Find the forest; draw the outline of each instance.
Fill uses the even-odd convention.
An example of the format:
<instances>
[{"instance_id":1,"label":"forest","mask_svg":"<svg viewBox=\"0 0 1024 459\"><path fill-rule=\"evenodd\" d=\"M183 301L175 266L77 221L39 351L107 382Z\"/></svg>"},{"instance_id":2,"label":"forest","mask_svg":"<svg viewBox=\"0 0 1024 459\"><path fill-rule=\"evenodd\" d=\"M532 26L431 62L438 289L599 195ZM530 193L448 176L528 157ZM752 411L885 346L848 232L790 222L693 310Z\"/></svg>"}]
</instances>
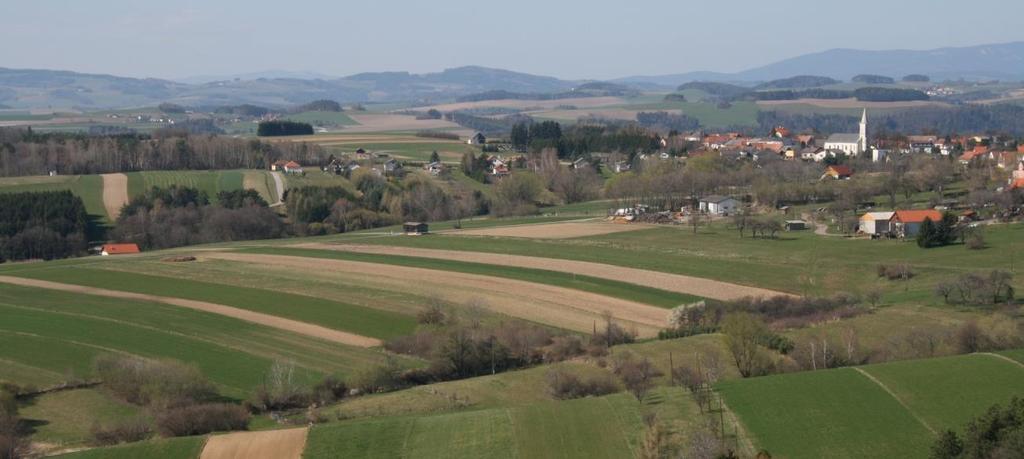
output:
<instances>
[{"instance_id":1,"label":"forest","mask_svg":"<svg viewBox=\"0 0 1024 459\"><path fill-rule=\"evenodd\" d=\"M86 211L83 201L69 191L53 191L51 192L37 192L0 194L0 262L12 260L39 259L55 259L84 254L90 237L95 229Z\"/></svg>"}]
</instances>

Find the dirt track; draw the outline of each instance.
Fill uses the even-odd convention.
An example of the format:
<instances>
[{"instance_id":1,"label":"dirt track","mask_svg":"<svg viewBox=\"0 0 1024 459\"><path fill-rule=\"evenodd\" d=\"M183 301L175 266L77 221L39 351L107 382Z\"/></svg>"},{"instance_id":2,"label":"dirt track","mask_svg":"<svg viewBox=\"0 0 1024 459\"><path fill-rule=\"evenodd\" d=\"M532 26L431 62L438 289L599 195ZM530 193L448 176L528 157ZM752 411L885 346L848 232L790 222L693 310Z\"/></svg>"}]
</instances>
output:
<instances>
[{"instance_id":1,"label":"dirt track","mask_svg":"<svg viewBox=\"0 0 1024 459\"><path fill-rule=\"evenodd\" d=\"M343 344L360 347L373 347L381 345L381 341L377 339L331 329L316 325L228 306L207 302L113 290L9 276L0 276L0 282L17 285L85 294L163 303L226 316L270 327Z\"/></svg>"},{"instance_id":2,"label":"dirt track","mask_svg":"<svg viewBox=\"0 0 1024 459\"><path fill-rule=\"evenodd\" d=\"M654 227L641 224L628 224L588 221L586 222L573 222L519 225L452 231L451 234L460 235L510 237L548 239L561 239L591 236L647 229Z\"/></svg>"},{"instance_id":3,"label":"dirt track","mask_svg":"<svg viewBox=\"0 0 1024 459\"><path fill-rule=\"evenodd\" d=\"M239 432L222 435L211 436L207 441L199 459L300 459L305 446L308 429L304 428L248 432Z\"/></svg>"},{"instance_id":4,"label":"dirt track","mask_svg":"<svg viewBox=\"0 0 1024 459\"><path fill-rule=\"evenodd\" d=\"M645 304L554 286L488 276L374 263L309 258L294 256L210 252L202 255L208 258L220 259L302 270L328 275L340 275L347 281L354 281L360 284L397 291L404 291L421 295L433 295L457 303L481 301L481 306L498 313L581 332L590 332L596 321L600 323L602 314L607 311L628 328L635 327L640 337L652 337L665 325L669 311Z\"/></svg>"},{"instance_id":5,"label":"dirt track","mask_svg":"<svg viewBox=\"0 0 1024 459\"><path fill-rule=\"evenodd\" d=\"M117 220L122 207L129 201L127 182L128 180L126 175L122 173L115 173L111 174L102 174L103 188L102 194L104 206L111 221Z\"/></svg>"},{"instance_id":6,"label":"dirt track","mask_svg":"<svg viewBox=\"0 0 1024 459\"><path fill-rule=\"evenodd\" d=\"M442 259L565 272L611 280L624 282L712 299L729 300L750 296L764 296L787 295L781 292L695 277L590 262L527 256L445 250L369 245L312 243L298 245L297 247L392 255Z\"/></svg>"}]
</instances>

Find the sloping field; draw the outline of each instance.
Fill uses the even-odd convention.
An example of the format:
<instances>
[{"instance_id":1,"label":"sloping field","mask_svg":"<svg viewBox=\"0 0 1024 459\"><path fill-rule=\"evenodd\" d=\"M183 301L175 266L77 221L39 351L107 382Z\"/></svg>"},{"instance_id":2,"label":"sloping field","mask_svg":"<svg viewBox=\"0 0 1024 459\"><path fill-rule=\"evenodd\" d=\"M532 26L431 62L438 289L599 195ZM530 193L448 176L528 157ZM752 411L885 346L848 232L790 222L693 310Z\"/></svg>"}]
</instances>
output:
<instances>
[{"instance_id":1,"label":"sloping field","mask_svg":"<svg viewBox=\"0 0 1024 459\"><path fill-rule=\"evenodd\" d=\"M861 101L854 98L848 98L846 99L807 99L764 101L756 101L758 105L770 108L781 105L802 104L825 108L850 108L887 109L898 108L902 109L935 106L947 106L948 104L932 101L907 101L881 102Z\"/></svg>"},{"instance_id":2,"label":"sloping field","mask_svg":"<svg viewBox=\"0 0 1024 459\"><path fill-rule=\"evenodd\" d=\"M336 245L317 243L307 243L294 246L246 248L239 250L246 253L257 253L275 255L288 255L339 260L361 261L484 275L563 287L651 305L666 308L673 308L681 304L687 304L699 301L700 297L642 286L611 279L592 277L576 273L512 266L497 259L492 263L471 262L433 257L406 256L391 254L379 254L368 251L364 252L337 250Z\"/></svg>"},{"instance_id":3,"label":"sloping field","mask_svg":"<svg viewBox=\"0 0 1024 459\"><path fill-rule=\"evenodd\" d=\"M313 328L304 328L308 332L342 340L345 334L331 334L330 331L345 332L365 337L384 339L410 332L415 325L410 311L408 315L322 299L311 296L284 293L270 289L239 287L223 283L176 279L135 273L141 267L127 260L111 260L111 262L74 266L74 267L18 271L11 274L18 277L141 295L134 298L170 303L172 301L181 300L183 304L173 303L183 307L213 308L210 304L230 307L241 311L229 311L221 308L222 313L245 314L247 311L257 315L247 316L260 321L259 315L267 315L293 322L303 322L304 324L293 324L288 326L303 327L305 325L331 330L314 331ZM209 304L192 304L187 302L209 303Z\"/></svg>"},{"instance_id":4,"label":"sloping field","mask_svg":"<svg viewBox=\"0 0 1024 459\"><path fill-rule=\"evenodd\" d=\"M971 419L989 406L999 403L1004 404L1015 396L1024 396L1024 368L990 354L977 354L915 361L911 364L900 362L868 366L862 369L876 378L928 424L937 430L959 429Z\"/></svg>"},{"instance_id":5,"label":"sloping field","mask_svg":"<svg viewBox=\"0 0 1024 459\"><path fill-rule=\"evenodd\" d=\"M199 455L205 441L206 437L178 437L180 438L161 439L104 448L98 448L57 456L62 459L196 459Z\"/></svg>"},{"instance_id":6,"label":"sloping field","mask_svg":"<svg viewBox=\"0 0 1024 459\"><path fill-rule=\"evenodd\" d=\"M256 190L263 199L269 204L274 204L278 202L278 197L277 188L275 184L275 179L271 176L271 172L259 170L244 171L242 188L247 189L251 189Z\"/></svg>"},{"instance_id":7,"label":"sloping field","mask_svg":"<svg viewBox=\"0 0 1024 459\"><path fill-rule=\"evenodd\" d=\"M552 109L562 106L570 105L582 108L588 108L619 105L623 104L627 101L620 97L589 97L543 100L531 100L509 99L453 103L421 108L425 110L432 108L443 112L479 108L495 107L521 109L533 108L544 109Z\"/></svg>"},{"instance_id":8,"label":"sloping field","mask_svg":"<svg viewBox=\"0 0 1024 459\"><path fill-rule=\"evenodd\" d=\"M196 188L207 193L211 201L216 201L216 194L221 191L231 191L243 188L243 176L246 171L238 170L224 170L222 171L155 171L133 172L125 174L128 178L128 192L129 198L141 194L146 190L155 186L165 188L174 185Z\"/></svg>"},{"instance_id":9,"label":"sloping field","mask_svg":"<svg viewBox=\"0 0 1024 459\"><path fill-rule=\"evenodd\" d=\"M19 409L19 415L25 419L37 421L32 434L32 442L62 446L87 444L91 439L90 428L94 423L108 424L139 415L143 410L136 406L113 399L98 389L77 389L54 392L33 398Z\"/></svg>"},{"instance_id":10,"label":"sloping field","mask_svg":"<svg viewBox=\"0 0 1024 459\"><path fill-rule=\"evenodd\" d=\"M239 432L222 435L216 435L209 437L199 459L301 459L305 446L308 429L304 428L292 429L273 430L252 432Z\"/></svg>"},{"instance_id":11,"label":"sloping field","mask_svg":"<svg viewBox=\"0 0 1024 459\"><path fill-rule=\"evenodd\" d=\"M98 175L76 175L74 176L57 176L53 177L45 176L10 177L0 178L0 193L31 192L69 190L82 199L88 213L101 218L107 218L107 213L103 197L103 179Z\"/></svg>"},{"instance_id":12,"label":"sloping field","mask_svg":"<svg viewBox=\"0 0 1024 459\"><path fill-rule=\"evenodd\" d=\"M474 236L517 237L523 238L562 239L600 235L653 228L652 226L640 224L619 224L607 222L581 221L558 223L510 226L506 226L482 229L460 230L453 231L452 234Z\"/></svg>"},{"instance_id":13,"label":"sloping field","mask_svg":"<svg viewBox=\"0 0 1024 459\"><path fill-rule=\"evenodd\" d=\"M642 425L638 403L627 394L558 402L549 402L523 407L460 412L430 416L383 418L317 426L310 431L305 458L448 458L453 457L494 458L536 458L559 457L621 458L634 456Z\"/></svg>"},{"instance_id":14,"label":"sloping field","mask_svg":"<svg viewBox=\"0 0 1024 459\"><path fill-rule=\"evenodd\" d=\"M371 263L262 254L209 252L202 255L208 258L247 262L304 270L314 270L336 274L348 279L356 279L369 286L389 286L398 291L415 291L422 294L433 295L458 303L481 300L483 307L495 312L571 330L583 332L591 331L594 325L606 311L627 327L635 327L641 337L652 337L664 326L668 312L661 308L584 292L541 284L462 273Z\"/></svg>"},{"instance_id":15,"label":"sloping field","mask_svg":"<svg viewBox=\"0 0 1024 459\"><path fill-rule=\"evenodd\" d=\"M935 432L951 429L961 429L967 420L982 413L995 403L1004 403L1014 396L1024 396L1024 368L991 355L974 354L944 358L911 361L729 381L719 384L718 389L759 445L778 457L927 457Z\"/></svg>"},{"instance_id":16,"label":"sloping field","mask_svg":"<svg viewBox=\"0 0 1024 459\"><path fill-rule=\"evenodd\" d=\"M107 216L112 221L116 220L120 214L121 208L129 201L128 190L128 180L126 175L121 173L116 173L112 174L102 174L103 190L103 201Z\"/></svg>"},{"instance_id":17,"label":"sloping field","mask_svg":"<svg viewBox=\"0 0 1024 459\"><path fill-rule=\"evenodd\" d=\"M92 373L92 361L98 355L108 353L132 354L152 358L172 358L195 364L230 395L243 396L261 381L274 361L293 362L301 379L329 373L349 374L359 369L378 364L383 358L382 353L333 343L217 315L169 305L7 285L2 286L0 298L0 361L15 362L18 366L0 365L0 378L18 382L31 382L19 378L26 368L37 369L49 378L35 381L43 386L65 380L71 371L74 376L88 378ZM401 359L406 365L413 361Z\"/></svg>"},{"instance_id":18,"label":"sloping field","mask_svg":"<svg viewBox=\"0 0 1024 459\"><path fill-rule=\"evenodd\" d=\"M0 283L12 284L61 291L117 298L163 303L216 314L295 333L347 345L362 347L373 347L383 344L380 340L351 333L331 329L311 324L209 302L128 292L24 278L5 276L0 276Z\"/></svg>"},{"instance_id":19,"label":"sloping field","mask_svg":"<svg viewBox=\"0 0 1024 459\"><path fill-rule=\"evenodd\" d=\"M751 296L768 296L781 295L785 293L694 277L590 262L516 255L507 255L490 253L374 245L307 243L299 246L311 248L354 252L454 260L465 262L490 264L564 272L639 285L657 289L715 299L727 300Z\"/></svg>"}]
</instances>

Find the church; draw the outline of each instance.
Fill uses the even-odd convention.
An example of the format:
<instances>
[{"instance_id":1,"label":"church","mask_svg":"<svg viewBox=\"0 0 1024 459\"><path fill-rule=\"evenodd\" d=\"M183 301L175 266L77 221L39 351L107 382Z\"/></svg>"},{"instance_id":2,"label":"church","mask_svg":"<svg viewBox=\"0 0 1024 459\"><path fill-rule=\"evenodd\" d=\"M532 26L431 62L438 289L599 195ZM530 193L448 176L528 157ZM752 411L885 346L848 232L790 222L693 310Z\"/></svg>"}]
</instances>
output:
<instances>
[{"instance_id":1,"label":"church","mask_svg":"<svg viewBox=\"0 0 1024 459\"><path fill-rule=\"evenodd\" d=\"M867 137L867 113L865 108L860 123L860 130L859 134L850 134L842 133L832 134L826 141L824 145L825 150L834 150L843 152L847 156L858 156L867 151L868 144Z\"/></svg>"}]
</instances>

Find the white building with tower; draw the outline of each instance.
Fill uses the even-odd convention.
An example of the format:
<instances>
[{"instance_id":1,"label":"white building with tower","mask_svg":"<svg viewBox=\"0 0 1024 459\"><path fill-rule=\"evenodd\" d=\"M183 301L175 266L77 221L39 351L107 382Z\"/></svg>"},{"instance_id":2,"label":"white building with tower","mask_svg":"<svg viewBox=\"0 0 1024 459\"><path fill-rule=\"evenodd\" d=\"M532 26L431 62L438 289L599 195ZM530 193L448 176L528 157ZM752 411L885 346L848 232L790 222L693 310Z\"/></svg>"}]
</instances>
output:
<instances>
[{"instance_id":1,"label":"white building with tower","mask_svg":"<svg viewBox=\"0 0 1024 459\"><path fill-rule=\"evenodd\" d=\"M863 154L867 149L868 145L867 136L867 116L866 109L864 109L860 123L860 130L859 134L850 134L842 133L832 134L826 141L824 145L825 150L834 150L843 152L848 156L854 156Z\"/></svg>"}]
</instances>

